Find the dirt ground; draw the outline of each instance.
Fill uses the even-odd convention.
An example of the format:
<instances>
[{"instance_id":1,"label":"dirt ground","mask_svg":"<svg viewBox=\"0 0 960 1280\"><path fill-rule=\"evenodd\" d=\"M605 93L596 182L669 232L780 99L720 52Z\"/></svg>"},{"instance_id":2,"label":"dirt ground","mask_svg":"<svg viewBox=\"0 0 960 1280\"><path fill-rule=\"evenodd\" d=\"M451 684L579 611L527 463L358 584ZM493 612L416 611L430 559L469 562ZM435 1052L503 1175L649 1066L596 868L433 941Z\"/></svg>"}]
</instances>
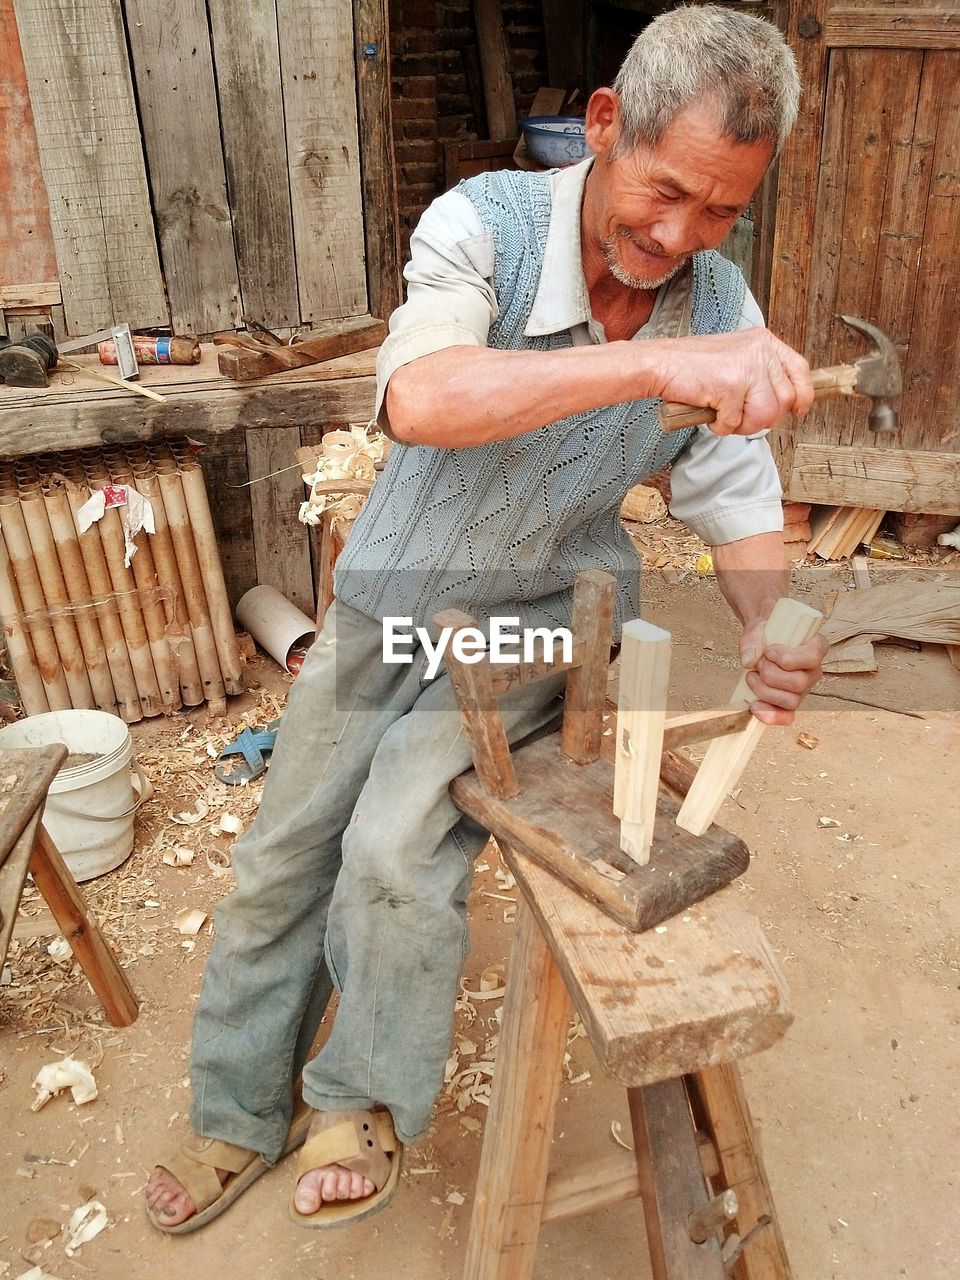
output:
<instances>
[{"instance_id":1,"label":"dirt ground","mask_svg":"<svg viewBox=\"0 0 960 1280\"><path fill-rule=\"evenodd\" d=\"M956 876L960 676L937 645L918 652L883 645L875 676L827 676L793 730L769 731L719 821L745 838L754 858L747 874L731 888L760 920L789 980L797 1019L783 1042L741 1065L796 1280L955 1280L960 1274L957 1150L960 1134L954 1095L960 1018L960 914ZM191 1014L212 935L209 919L194 938L179 933L175 915L185 907L207 913L228 890L231 835L220 828L224 813L249 822L260 786L228 789L214 779L211 754L243 722L263 725L282 705L289 681L268 658L254 665L262 687L229 705L229 723L210 724L202 711L133 726L135 750L156 791L138 817L136 850L121 868L85 886L142 1001L139 1020L127 1030L107 1026L77 967L47 955L52 936L40 900L28 895L0 997L0 1276L15 1280L36 1265L61 1280L210 1275L228 1261L235 1280L456 1280L462 1266L482 1136L486 1076L460 1074L483 1057L496 1028L500 999L465 996L458 1010L455 1072L427 1138L409 1153L400 1191L387 1212L348 1230L310 1234L288 1222L291 1164L269 1173L228 1213L198 1234L175 1239L154 1232L141 1211L142 1189L150 1164L177 1137L187 1108L186 1056ZM721 704L736 681L735 627L711 579L688 575L675 584L648 573L646 616L674 632L673 706L682 709ZM640 1206L634 1202L543 1229L537 1278L648 1276ZM624 1090L600 1076L586 1038L573 1037L555 1139L555 1168L614 1151L617 1133L630 1140ZM468 993L497 987L508 957L515 892L492 846L481 861L471 905L472 948L464 977ZM32 1082L39 1068L68 1054L93 1068L100 1096L81 1106L64 1093L34 1113ZM104 1206L109 1226L68 1256L65 1226L73 1212L93 1198ZM847 567L797 575L797 591L813 604L850 579ZM797 742L800 728L818 741L812 750Z\"/></svg>"}]
</instances>

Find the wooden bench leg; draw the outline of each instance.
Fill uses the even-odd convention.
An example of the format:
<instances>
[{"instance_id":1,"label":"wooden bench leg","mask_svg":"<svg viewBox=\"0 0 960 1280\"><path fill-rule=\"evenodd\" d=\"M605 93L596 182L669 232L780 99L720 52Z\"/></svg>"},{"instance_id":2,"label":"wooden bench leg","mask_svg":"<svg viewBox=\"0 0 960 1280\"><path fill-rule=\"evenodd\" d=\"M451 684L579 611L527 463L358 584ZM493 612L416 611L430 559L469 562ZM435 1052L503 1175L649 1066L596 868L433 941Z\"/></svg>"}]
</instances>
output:
<instances>
[{"instance_id":1,"label":"wooden bench leg","mask_svg":"<svg viewBox=\"0 0 960 1280\"><path fill-rule=\"evenodd\" d=\"M41 825L37 831L30 859L29 869L38 890L44 898L113 1025L126 1026L135 1021L138 1011L138 1001L126 976L93 917L89 915L85 901L59 851Z\"/></svg>"},{"instance_id":2,"label":"wooden bench leg","mask_svg":"<svg viewBox=\"0 0 960 1280\"><path fill-rule=\"evenodd\" d=\"M709 1202L692 1116L682 1077L627 1089L653 1280L723 1280L724 1274L719 1242L714 1236L697 1245L691 1238L689 1217Z\"/></svg>"},{"instance_id":3,"label":"wooden bench leg","mask_svg":"<svg viewBox=\"0 0 960 1280\"><path fill-rule=\"evenodd\" d=\"M686 1078L694 1110L715 1146L720 1169L719 1183L736 1191L739 1207L735 1222L737 1234L744 1240L761 1223L765 1223L750 1240L733 1266L733 1280L789 1280L793 1277L768 1182L757 1145L756 1136L737 1065L731 1062L703 1070Z\"/></svg>"},{"instance_id":4,"label":"wooden bench leg","mask_svg":"<svg viewBox=\"0 0 960 1280\"><path fill-rule=\"evenodd\" d=\"M463 1280L527 1280L532 1274L539 1231L570 1010L570 997L542 934L525 902L520 903L513 942L489 1115L485 1132Z\"/></svg>"}]
</instances>

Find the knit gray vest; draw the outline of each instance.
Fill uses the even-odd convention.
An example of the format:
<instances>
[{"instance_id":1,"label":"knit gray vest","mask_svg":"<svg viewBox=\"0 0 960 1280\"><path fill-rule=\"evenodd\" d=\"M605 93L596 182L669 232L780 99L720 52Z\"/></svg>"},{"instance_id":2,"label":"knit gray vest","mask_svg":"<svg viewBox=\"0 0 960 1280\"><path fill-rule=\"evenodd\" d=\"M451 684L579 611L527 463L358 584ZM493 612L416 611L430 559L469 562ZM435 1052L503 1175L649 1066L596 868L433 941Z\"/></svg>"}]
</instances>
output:
<instances>
[{"instance_id":1,"label":"knit gray vest","mask_svg":"<svg viewBox=\"0 0 960 1280\"><path fill-rule=\"evenodd\" d=\"M440 609L459 608L479 619L518 617L520 626L569 626L574 578L581 570L602 569L616 576L619 586L615 626L640 614L640 561L620 523L618 509L627 490L672 460L687 444L695 429L662 434L657 419L658 400L646 398L579 413L518 436L484 445L448 449L394 444L386 467L371 491L335 569L335 594L346 604L372 618L406 615L422 626ZM573 345L569 332L526 338L524 330L538 287L551 208L549 175L505 171L480 175L459 184L495 241L494 286L500 313L489 334L488 345L500 349L552 350ZM693 255L692 334L731 331L742 313L745 283L738 269L714 251Z\"/></svg>"}]
</instances>

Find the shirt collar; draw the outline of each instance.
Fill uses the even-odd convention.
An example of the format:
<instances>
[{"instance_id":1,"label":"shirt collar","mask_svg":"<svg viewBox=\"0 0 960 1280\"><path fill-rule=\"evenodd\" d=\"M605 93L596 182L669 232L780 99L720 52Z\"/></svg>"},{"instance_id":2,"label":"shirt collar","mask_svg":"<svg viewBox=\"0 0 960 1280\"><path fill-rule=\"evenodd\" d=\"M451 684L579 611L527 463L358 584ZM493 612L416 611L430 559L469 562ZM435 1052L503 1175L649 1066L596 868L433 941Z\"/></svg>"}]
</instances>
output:
<instances>
[{"instance_id":1,"label":"shirt collar","mask_svg":"<svg viewBox=\"0 0 960 1280\"><path fill-rule=\"evenodd\" d=\"M584 277L581 250L581 213L585 183L594 161L592 156L580 163L550 173L551 211L539 284L524 331L526 337L542 336L576 329L579 325L593 329L589 297ZM691 275L689 265L658 293L651 317L637 336L678 336L689 322L690 285Z\"/></svg>"}]
</instances>

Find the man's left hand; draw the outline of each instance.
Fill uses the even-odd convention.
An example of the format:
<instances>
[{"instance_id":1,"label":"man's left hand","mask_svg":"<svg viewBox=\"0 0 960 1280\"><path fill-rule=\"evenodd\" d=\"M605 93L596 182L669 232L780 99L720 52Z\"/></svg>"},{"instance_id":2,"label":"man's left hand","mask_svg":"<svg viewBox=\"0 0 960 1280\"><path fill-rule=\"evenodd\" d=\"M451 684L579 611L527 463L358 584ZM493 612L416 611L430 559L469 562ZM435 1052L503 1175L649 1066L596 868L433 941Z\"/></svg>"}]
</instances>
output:
<instances>
[{"instance_id":1,"label":"man's left hand","mask_svg":"<svg viewBox=\"0 0 960 1280\"><path fill-rule=\"evenodd\" d=\"M746 625L741 637L740 646L741 663L748 668L746 681L755 698L750 707L753 714L765 724L786 726L793 722L795 713L803 698L822 676L822 661L829 645L819 634L801 646L766 645L762 620Z\"/></svg>"}]
</instances>

